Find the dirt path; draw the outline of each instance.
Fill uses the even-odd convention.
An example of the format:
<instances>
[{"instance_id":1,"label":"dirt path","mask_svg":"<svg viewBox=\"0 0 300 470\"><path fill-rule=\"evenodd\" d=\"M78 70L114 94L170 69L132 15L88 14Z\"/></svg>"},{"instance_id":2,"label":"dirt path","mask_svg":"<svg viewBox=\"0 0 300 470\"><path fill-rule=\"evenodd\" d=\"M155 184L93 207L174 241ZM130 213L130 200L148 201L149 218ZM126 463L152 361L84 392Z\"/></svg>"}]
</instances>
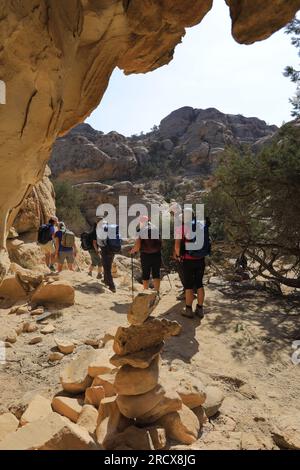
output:
<instances>
[{"instance_id":1,"label":"dirt path","mask_svg":"<svg viewBox=\"0 0 300 470\"><path fill-rule=\"evenodd\" d=\"M274 446L270 432L273 418L287 411L300 410L300 365L293 365L291 359L293 340L300 339L300 322L299 309L280 300L272 299L268 294L254 290L236 289L221 282L209 284L206 289L206 315L201 325L197 319L191 320L181 316L182 303L176 301L177 285L176 277L172 276L172 292L166 279L162 284L162 299L154 314L178 321L184 326L181 335L170 339L166 344L162 357L162 370L165 375L170 370L179 369L200 379L207 385L216 385L224 391L225 397L220 414L211 420L202 437L193 448L237 448L239 433L250 433L254 441L249 443L255 447L270 448ZM118 325L126 325L126 313L131 299L129 278L123 275L116 280L118 291L113 295L97 281L88 277L85 273L63 273L62 277L71 281L76 290L76 303L73 307L52 310L56 314L48 321L56 327L55 333L43 337L42 344L28 345L29 340L40 333L21 334L12 348L7 349L7 363L0 366L0 413L9 409L22 411L32 396L38 392L50 397L60 389L59 372L64 363L72 359L80 351L91 346L82 345L87 338L104 336L108 331L113 333ZM54 334L77 340L78 344L75 352L54 365L48 362L48 355L55 346ZM8 315L8 310L0 310L2 337L24 320L24 316Z\"/></svg>"}]
</instances>

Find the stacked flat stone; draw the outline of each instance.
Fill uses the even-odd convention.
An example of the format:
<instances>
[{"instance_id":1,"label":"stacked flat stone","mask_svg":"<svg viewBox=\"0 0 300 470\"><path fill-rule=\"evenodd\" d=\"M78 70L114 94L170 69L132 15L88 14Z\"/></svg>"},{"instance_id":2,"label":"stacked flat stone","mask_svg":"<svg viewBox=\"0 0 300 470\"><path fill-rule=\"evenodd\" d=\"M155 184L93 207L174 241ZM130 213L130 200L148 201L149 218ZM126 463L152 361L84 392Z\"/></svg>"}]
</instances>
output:
<instances>
[{"instance_id":1,"label":"stacked flat stone","mask_svg":"<svg viewBox=\"0 0 300 470\"><path fill-rule=\"evenodd\" d=\"M30 402L19 423L12 415L0 417L0 449L43 449L48 450L61 449L151 450L164 448L172 441L189 446L198 439L200 430L207 417L216 413L221 405L223 397L215 388L211 391L208 386L207 408L205 408L206 392L202 384L193 377L186 377L180 372L160 368L160 356L165 340L180 333L181 327L177 322L150 317L158 302L154 292L144 292L135 298L128 313L128 320L131 326L118 328L114 336L109 336L104 348L84 351L66 365L59 376L64 391L55 396L52 401L38 395Z\"/></svg>"}]
</instances>

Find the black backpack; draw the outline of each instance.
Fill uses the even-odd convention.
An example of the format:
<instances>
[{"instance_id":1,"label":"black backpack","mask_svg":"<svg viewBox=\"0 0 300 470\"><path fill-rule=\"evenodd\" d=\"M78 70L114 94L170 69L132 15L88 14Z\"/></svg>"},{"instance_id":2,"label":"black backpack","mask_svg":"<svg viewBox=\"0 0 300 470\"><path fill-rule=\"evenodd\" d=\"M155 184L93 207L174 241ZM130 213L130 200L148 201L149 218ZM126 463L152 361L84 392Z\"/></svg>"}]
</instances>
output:
<instances>
[{"instance_id":1,"label":"black backpack","mask_svg":"<svg viewBox=\"0 0 300 470\"><path fill-rule=\"evenodd\" d=\"M107 237L106 241L106 245L109 249L110 252L114 254L118 254L121 252L122 246L122 239L120 236L119 230L119 226L114 224L106 224L108 225L104 226L104 231L107 232L112 231L110 232L114 235L111 237Z\"/></svg>"},{"instance_id":2,"label":"black backpack","mask_svg":"<svg viewBox=\"0 0 300 470\"><path fill-rule=\"evenodd\" d=\"M94 249L93 243L93 239L94 231L92 232L83 232L80 237L81 239L81 248L85 251L90 251Z\"/></svg>"},{"instance_id":3,"label":"black backpack","mask_svg":"<svg viewBox=\"0 0 300 470\"><path fill-rule=\"evenodd\" d=\"M196 237L192 238L193 239L188 239L184 237L181 243L180 255L188 254L190 256L197 258L203 258L211 255L211 242L209 233L209 229L210 223L205 222L204 226L199 220L194 219L192 223L192 228L195 233L196 229L203 231L203 245L201 248L187 249L186 246L187 243L194 244L196 243ZM184 232L184 226L183 229Z\"/></svg>"},{"instance_id":4,"label":"black backpack","mask_svg":"<svg viewBox=\"0 0 300 470\"><path fill-rule=\"evenodd\" d=\"M40 226L38 232L38 243L44 245L48 243L48 242L52 240L51 225L52 224L44 224Z\"/></svg>"}]
</instances>

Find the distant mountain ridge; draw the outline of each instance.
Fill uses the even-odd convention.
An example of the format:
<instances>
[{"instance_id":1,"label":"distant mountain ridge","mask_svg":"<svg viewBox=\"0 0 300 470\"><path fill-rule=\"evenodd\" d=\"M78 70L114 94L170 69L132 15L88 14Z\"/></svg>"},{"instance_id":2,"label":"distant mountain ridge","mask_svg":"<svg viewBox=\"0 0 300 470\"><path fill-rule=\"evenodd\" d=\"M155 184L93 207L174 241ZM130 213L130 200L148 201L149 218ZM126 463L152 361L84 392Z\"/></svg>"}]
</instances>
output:
<instances>
[{"instance_id":1,"label":"distant mountain ridge","mask_svg":"<svg viewBox=\"0 0 300 470\"><path fill-rule=\"evenodd\" d=\"M212 107L204 110L190 107L184 107L174 111L162 120L159 126L155 127L153 131L137 136L126 137L114 131L105 134L92 128L89 124L83 123L74 128L65 136L57 140L54 146L50 162L50 167L54 178L68 180L73 184L90 182L123 181L128 179L134 182L137 177L142 175L143 169L150 165L155 167L158 161L173 162L175 167L191 174L210 173L215 167L226 145L248 145L256 147L259 143L271 138L278 129L276 125L267 125L266 122L255 117L248 118L241 115L225 114Z\"/></svg>"}]
</instances>

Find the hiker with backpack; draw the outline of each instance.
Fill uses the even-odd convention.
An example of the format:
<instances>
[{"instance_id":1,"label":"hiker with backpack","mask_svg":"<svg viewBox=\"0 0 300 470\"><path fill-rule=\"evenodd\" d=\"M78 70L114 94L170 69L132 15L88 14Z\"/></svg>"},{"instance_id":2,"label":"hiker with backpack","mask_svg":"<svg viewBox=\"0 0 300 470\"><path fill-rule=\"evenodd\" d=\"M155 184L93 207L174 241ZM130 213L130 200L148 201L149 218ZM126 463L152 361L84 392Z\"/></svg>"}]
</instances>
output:
<instances>
[{"instance_id":1,"label":"hiker with backpack","mask_svg":"<svg viewBox=\"0 0 300 470\"><path fill-rule=\"evenodd\" d=\"M93 270L96 266L98 269L97 279L102 279L102 263L97 242L97 236L96 232L97 226L97 222L95 222L93 228L92 232L83 232L81 235L81 247L84 251L88 251L91 258L91 264L89 267L88 275L91 277L93 276Z\"/></svg>"},{"instance_id":2,"label":"hiker with backpack","mask_svg":"<svg viewBox=\"0 0 300 470\"><path fill-rule=\"evenodd\" d=\"M160 274L162 261L162 257L161 253L162 245L161 239L159 235L159 231L156 226L151 223L147 216L141 216L139 226L137 230L137 237L134 246L131 251L131 255L140 252L140 256L142 272L143 285L144 289L148 289L151 275L152 273L154 288L159 294L160 288Z\"/></svg>"},{"instance_id":3,"label":"hiker with backpack","mask_svg":"<svg viewBox=\"0 0 300 470\"><path fill-rule=\"evenodd\" d=\"M68 269L74 272L74 264L75 258L77 254L77 251L75 243L75 237L74 233L68 230L63 222L59 222L59 230L55 233L55 237L56 257L58 264L58 272L62 272L64 262L67 261Z\"/></svg>"},{"instance_id":4,"label":"hiker with backpack","mask_svg":"<svg viewBox=\"0 0 300 470\"><path fill-rule=\"evenodd\" d=\"M110 224L101 216L97 216L98 221L96 229L97 240L97 244L100 248L102 263L104 274L103 283L109 288L111 292L116 293L116 286L115 286L112 274L112 267L115 255L121 252L122 240L120 236L119 230L119 226L115 224Z\"/></svg>"},{"instance_id":5,"label":"hiker with backpack","mask_svg":"<svg viewBox=\"0 0 300 470\"><path fill-rule=\"evenodd\" d=\"M38 243L45 257L45 264L51 271L55 271L54 263L55 259L55 253L54 236L56 231L56 227L58 223L57 217L53 216L49 219L48 224L43 224L39 227L38 234Z\"/></svg>"},{"instance_id":6,"label":"hiker with backpack","mask_svg":"<svg viewBox=\"0 0 300 470\"><path fill-rule=\"evenodd\" d=\"M175 252L177 260L182 263L183 273L183 277L185 292L185 301L186 305L182 315L189 318L197 316L201 319L204 317L203 306L205 295L203 284L203 279L205 268L205 257L209 255L211 250L209 235L209 222L208 218L204 224L197 220L191 208L186 208L184 211L183 223L181 227L177 227L177 231L175 243ZM195 286L197 291L197 305L195 311L193 311L194 291ZM203 238L203 244L198 241Z\"/></svg>"}]
</instances>

